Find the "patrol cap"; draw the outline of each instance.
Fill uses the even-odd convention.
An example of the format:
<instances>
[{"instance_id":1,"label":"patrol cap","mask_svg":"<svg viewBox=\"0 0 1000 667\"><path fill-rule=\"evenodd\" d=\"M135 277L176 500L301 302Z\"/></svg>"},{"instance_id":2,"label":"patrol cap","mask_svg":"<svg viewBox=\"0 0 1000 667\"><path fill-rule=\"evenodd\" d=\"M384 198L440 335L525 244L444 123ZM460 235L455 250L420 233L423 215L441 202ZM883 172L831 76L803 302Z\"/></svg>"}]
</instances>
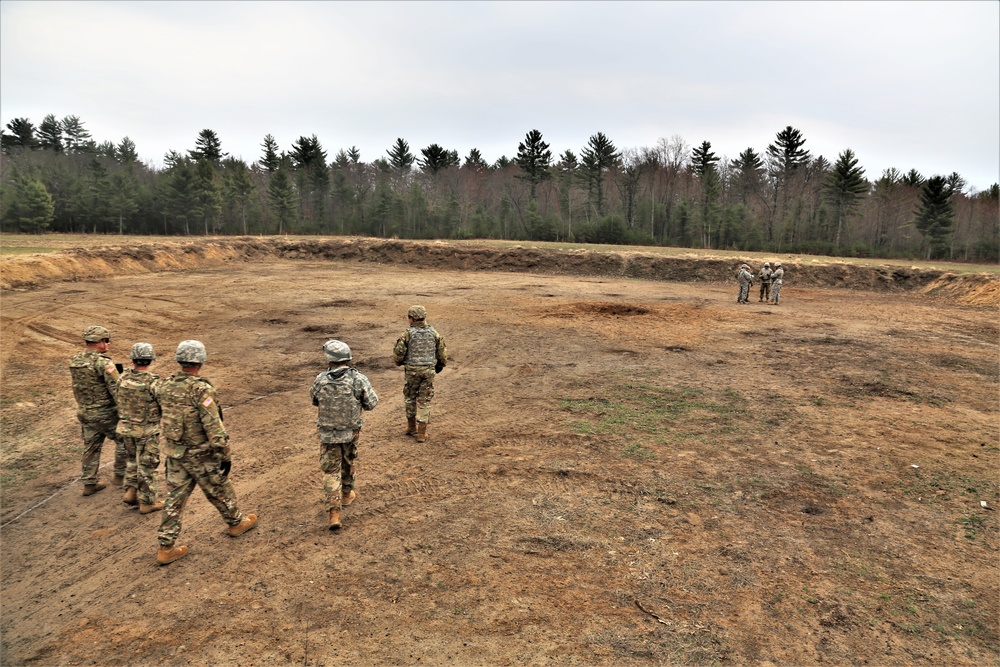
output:
<instances>
[{"instance_id":1,"label":"patrol cap","mask_svg":"<svg viewBox=\"0 0 1000 667\"><path fill-rule=\"evenodd\" d=\"M407 312L407 316L415 320L422 320L426 319L427 313L426 309L421 305L414 305L409 308Z\"/></svg>"},{"instance_id":2,"label":"patrol cap","mask_svg":"<svg viewBox=\"0 0 1000 667\"><path fill-rule=\"evenodd\" d=\"M200 341L194 340L186 340L179 343L175 355L175 360L182 363L195 363L199 364L204 363L207 357L206 347Z\"/></svg>"},{"instance_id":3,"label":"patrol cap","mask_svg":"<svg viewBox=\"0 0 1000 667\"><path fill-rule=\"evenodd\" d=\"M142 342L137 342L131 347L130 354L130 359L135 360L146 360L153 361L156 357L153 347L150 343Z\"/></svg>"},{"instance_id":4,"label":"patrol cap","mask_svg":"<svg viewBox=\"0 0 1000 667\"><path fill-rule=\"evenodd\" d=\"M110 334L109 330L101 326L96 325L88 326L83 333L83 337L84 341L92 343L100 342L105 339L110 339Z\"/></svg>"},{"instance_id":5,"label":"patrol cap","mask_svg":"<svg viewBox=\"0 0 1000 667\"><path fill-rule=\"evenodd\" d=\"M348 345L338 340L332 339L326 342L323 346L323 350L327 360L330 362L352 361L352 354Z\"/></svg>"}]
</instances>

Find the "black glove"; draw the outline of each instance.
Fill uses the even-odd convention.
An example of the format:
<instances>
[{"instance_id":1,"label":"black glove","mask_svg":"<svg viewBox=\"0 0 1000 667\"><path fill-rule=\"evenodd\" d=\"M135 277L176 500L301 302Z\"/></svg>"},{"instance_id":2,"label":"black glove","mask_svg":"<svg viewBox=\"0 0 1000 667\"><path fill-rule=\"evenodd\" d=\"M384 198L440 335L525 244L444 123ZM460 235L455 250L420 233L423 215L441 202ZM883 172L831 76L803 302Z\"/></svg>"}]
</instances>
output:
<instances>
[{"instance_id":1,"label":"black glove","mask_svg":"<svg viewBox=\"0 0 1000 667\"><path fill-rule=\"evenodd\" d=\"M435 372L439 374L440 373L441 373L445 366L443 365L445 364L440 361L438 361L435 366Z\"/></svg>"},{"instance_id":2,"label":"black glove","mask_svg":"<svg viewBox=\"0 0 1000 667\"><path fill-rule=\"evenodd\" d=\"M232 464L231 460L224 460L220 465L220 469L223 478L227 478L232 468Z\"/></svg>"}]
</instances>

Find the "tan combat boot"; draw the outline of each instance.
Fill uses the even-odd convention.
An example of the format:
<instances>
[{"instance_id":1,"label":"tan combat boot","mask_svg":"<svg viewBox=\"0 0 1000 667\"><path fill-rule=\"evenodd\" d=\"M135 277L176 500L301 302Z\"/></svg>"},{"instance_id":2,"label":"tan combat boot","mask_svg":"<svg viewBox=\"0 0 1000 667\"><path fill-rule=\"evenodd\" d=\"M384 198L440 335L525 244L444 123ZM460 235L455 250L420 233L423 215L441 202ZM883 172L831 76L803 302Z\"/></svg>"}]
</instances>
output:
<instances>
[{"instance_id":1,"label":"tan combat boot","mask_svg":"<svg viewBox=\"0 0 1000 667\"><path fill-rule=\"evenodd\" d=\"M339 530L342 525L340 518L340 509L331 509L329 515L329 530Z\"/></svg>"},{"instance_id":2,"label":"tan combat boot","mask_svg":"<svg viewBox=\"0 0 1000 667\"><path fill-rule=\"evenodd\" d=\"M147 514L162 510L164 503L163 501L158 501L153 504L149 505L140 503L139 508L139 513L144 515Z\"/></svg>"},{"instance_id":3,"label":"tan combat boot","mask_svg":"<svg viewBox=\"0 0 1000 667\"><path fill-rule=\"evenodd\" d=\"M122 486L124 482L124 475L114 474L111 483L116 486Z\"/></svg>"},{"instance_id":4,"label":"tan combat boot","mask_svg":"<svg viewBox=\"0 0 1000 667\"><path fill-rule=\"evenodd\" d=\"M125 492L122 498L123 503L131 507L134 507L139 505L138 497L136 488L130 486Z\"/></svg>"},{"instance_id":5,"label":"tan combat boot","mask_svg":"<svg viewBox=\"0 0 1000 667\"><path fill-rule=\"evenodd\" d=\"M417 422L417 431L416 438L417 442L425 442L427 439L427 422Z\"/></svg>"},{"instance_id":6,"label":"tan combat boot","mask_svg":"<svg viewBox=\"0 0 1000 667\"><path fill-rule=\"evenodd\" d=\"M345 507L350 505L355 499L357 495L354 490L350 490L347 494L342 497L341 505Z\"/></svg>"},{"instance_id":7,"label":"tan combat boot","mask_svg":"<svg viewBox=\"0 0 1000 667\"><path fill-rule=\"evenodd\" d=\"M416 436L417 432L417 428L416 421L415 417L407 417L407 430L405 435L410 436Z\"/></svg>"},{"instance_id":8,"label":"tan combat boot","mask_svg":"<svg viewBox=\"0 0 1000 667\"><path fill-rule=\"evenodd\" d=\"M240 523L234 526L229 526L229 535L234 536L238 536L252 529L257 526L257 514L246 514Z\"/></svg>"},{"instance_id":9,"label":"tan combat boot","mask_svg":"<svg viewBox=\"0 0 1000 667\"><path fill-rule=\"evenodd\" d=\"M188 546L182 546L178 547L170 546L166 547L160 546L157 553L157 561L159 565L166 565L180 559L188 553Z\"/></svg>"},{"instance_id":10,"label":"tan combat boot","mask_svg":"<svg viewBox=\"0 0 1000 667\"><path fill-rule=\"evenodd\" d=\"M83 496L89 496L102 490L106 488L106 484L102 482L97 482L94 484L88 484L84 486Z\"/></svg>"}]
</instances>

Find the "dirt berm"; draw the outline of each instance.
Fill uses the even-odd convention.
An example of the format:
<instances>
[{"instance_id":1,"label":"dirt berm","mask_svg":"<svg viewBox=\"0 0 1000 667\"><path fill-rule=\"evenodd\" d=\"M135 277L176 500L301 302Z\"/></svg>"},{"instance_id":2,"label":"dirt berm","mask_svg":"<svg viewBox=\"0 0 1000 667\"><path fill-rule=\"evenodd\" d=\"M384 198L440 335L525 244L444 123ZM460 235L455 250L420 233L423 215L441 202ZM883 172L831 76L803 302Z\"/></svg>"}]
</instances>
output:
<instances>
[{"instance_id":1,"label":"dirt berm","mask_svg":"<svg viewBox=\"0 0 1000 667\"><path fill-rule=\"evenodd\" d=\"M53 253L3 258L0 262L0 289L35 287L53 281L66 281L216 266L230 263L272 259L335 260L399 264L439 269L601 276L677 282L731 282L741 258L673 257L641 252L495 246L462 242L412 241L346 237L325 237L307 240L269 237L213 237L194 241L162 241L136 245L72 249ZM827 264L784 262L786 282L796 286L833 287L859 290L940 292L974 305L1000 304L1000 276L985 274L957 274L945 271L894 266L863 266L832 260Z\"/></svg>"}]
</instances>

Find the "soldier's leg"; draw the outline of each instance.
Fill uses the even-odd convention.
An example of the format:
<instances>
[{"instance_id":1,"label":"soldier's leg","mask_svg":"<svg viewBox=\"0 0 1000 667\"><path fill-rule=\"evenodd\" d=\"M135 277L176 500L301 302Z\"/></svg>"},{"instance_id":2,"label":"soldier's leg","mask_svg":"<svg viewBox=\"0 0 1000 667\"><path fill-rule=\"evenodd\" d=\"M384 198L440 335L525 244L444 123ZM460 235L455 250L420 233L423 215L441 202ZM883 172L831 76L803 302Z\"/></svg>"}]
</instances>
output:
<instances>
[{"instance_id":1,"label":"soldier's leg","mask_svg":"<svg viewBox=\"0 0 1000 667\"><path fill-rule=\"evenodd\" d=\"M154 435L136 439L136 477L139 502L144 505L152 505L156 503L158 491L158 485L156 477L158 471L160 458L159 454L158 437Z\"/></svg>"},{"instance_id":2,"label":"soldier's leg","mask_svg":"<svg viewBox=\"0 0 1000 667\"><path fill-rule=\"evenodd\" d=\"M418 424L422 423L425 424L429 423L430 417L430 405L434 395L433 374L433 370L431 369L429 377L424 377L417 388L415 402L415 410L416 420Z\"/></svg>"},{"instance_id":3,"label":"soldier's leg","mask_svg":"<svg viewBox=\"0 0 1000 667\"><path fill-rule=\"evenodd\" d=\"M422 378L414 372L406 371L403 392L405 412L407 419L415 418L416 414L416 404L417 394Z\"/></svg>"},{"instance_id":4,"label":"soldier's leg","mask_svg":"<svg viewBox=\"0 0 1000 667\"><path fill-rule=\"evenodd\" d=\"M244 514L239 510L234 486L228 476L223 477L221 467L221 459L214 455L210 455L197 460L192 465L192 472L208 501L217 509L228 526L236 526L243 520Z\"/></svg>"},{"instance_id":5,"label":"soldier's leg","mask_svg":"<svg viewBox=\"0 0 1000 667\"><path fill-rule=\"evenodd\" d=\"M166 458L166 480L168 492L161 515L161 522L158 532L158 541L161 547L169 547L173 546L181 530L181 516L183 508L195 485L196 481L185 466L184 459Z\"/></svg>"},{"instance_id":6,"label":"soldier's leg","mask_svg":"<svg viewBox=\"0 0 1000 667\"><path fill-rule=\"evenodd\" d=\"M359 438L360 430L355 431L353 441L342 444L341 471L341 492L342 496L347 496L354 488L357 469L356 465L357 451L357 445Z\"/></svg>"},{"instance_id":7,"label":"soldier's leg","mask_svg":"<svg viewBox=\"0 0 1000 667\"><path fill-rule=\"evenodd\" d=\"M114 476L117 483L124 483L127 476L128 465L130 461L123 437L115 435L113 428L110 435L107 436L115 441ZM134 463L134 457L132 462Z\"/></svg>"},{"instance_id":8,"label":"soldier's leg","mask_svg":"<svg viewBox=\"0 0 1000 667\"><path fill-rule=\"evenodd\" d=\"M103 443L106 439L104 427L99 423L89 422L81 422L82 437L84 442L84 450L81 458L82 468L81 480L84 485L96 485Z\"/></svg>"},{"instance_id":9,"label":"soldier's leg","mask_svg":"<svg viewBox=\"0 0 1000 667\"><path fill-rule=\"evenodd\" d=\"M324 474L324 493L327 512L341 507L342 483L342 466L343 452L341 443L321 443L320 463L321 469Z\"/></svg>"},{"instance_id":10,"label":"soldier's leg","mask_svg":"<svg viewBox=\"0 0 1000 667\"><path fill-rule=\"evenodd\" d=\"M138 489L138 465L137 458L138 454L137 443L138 439L126 436L119 436L126 453L126 466L124 476L123 489L134 488Z\"/></svg>"}]
</instances>

